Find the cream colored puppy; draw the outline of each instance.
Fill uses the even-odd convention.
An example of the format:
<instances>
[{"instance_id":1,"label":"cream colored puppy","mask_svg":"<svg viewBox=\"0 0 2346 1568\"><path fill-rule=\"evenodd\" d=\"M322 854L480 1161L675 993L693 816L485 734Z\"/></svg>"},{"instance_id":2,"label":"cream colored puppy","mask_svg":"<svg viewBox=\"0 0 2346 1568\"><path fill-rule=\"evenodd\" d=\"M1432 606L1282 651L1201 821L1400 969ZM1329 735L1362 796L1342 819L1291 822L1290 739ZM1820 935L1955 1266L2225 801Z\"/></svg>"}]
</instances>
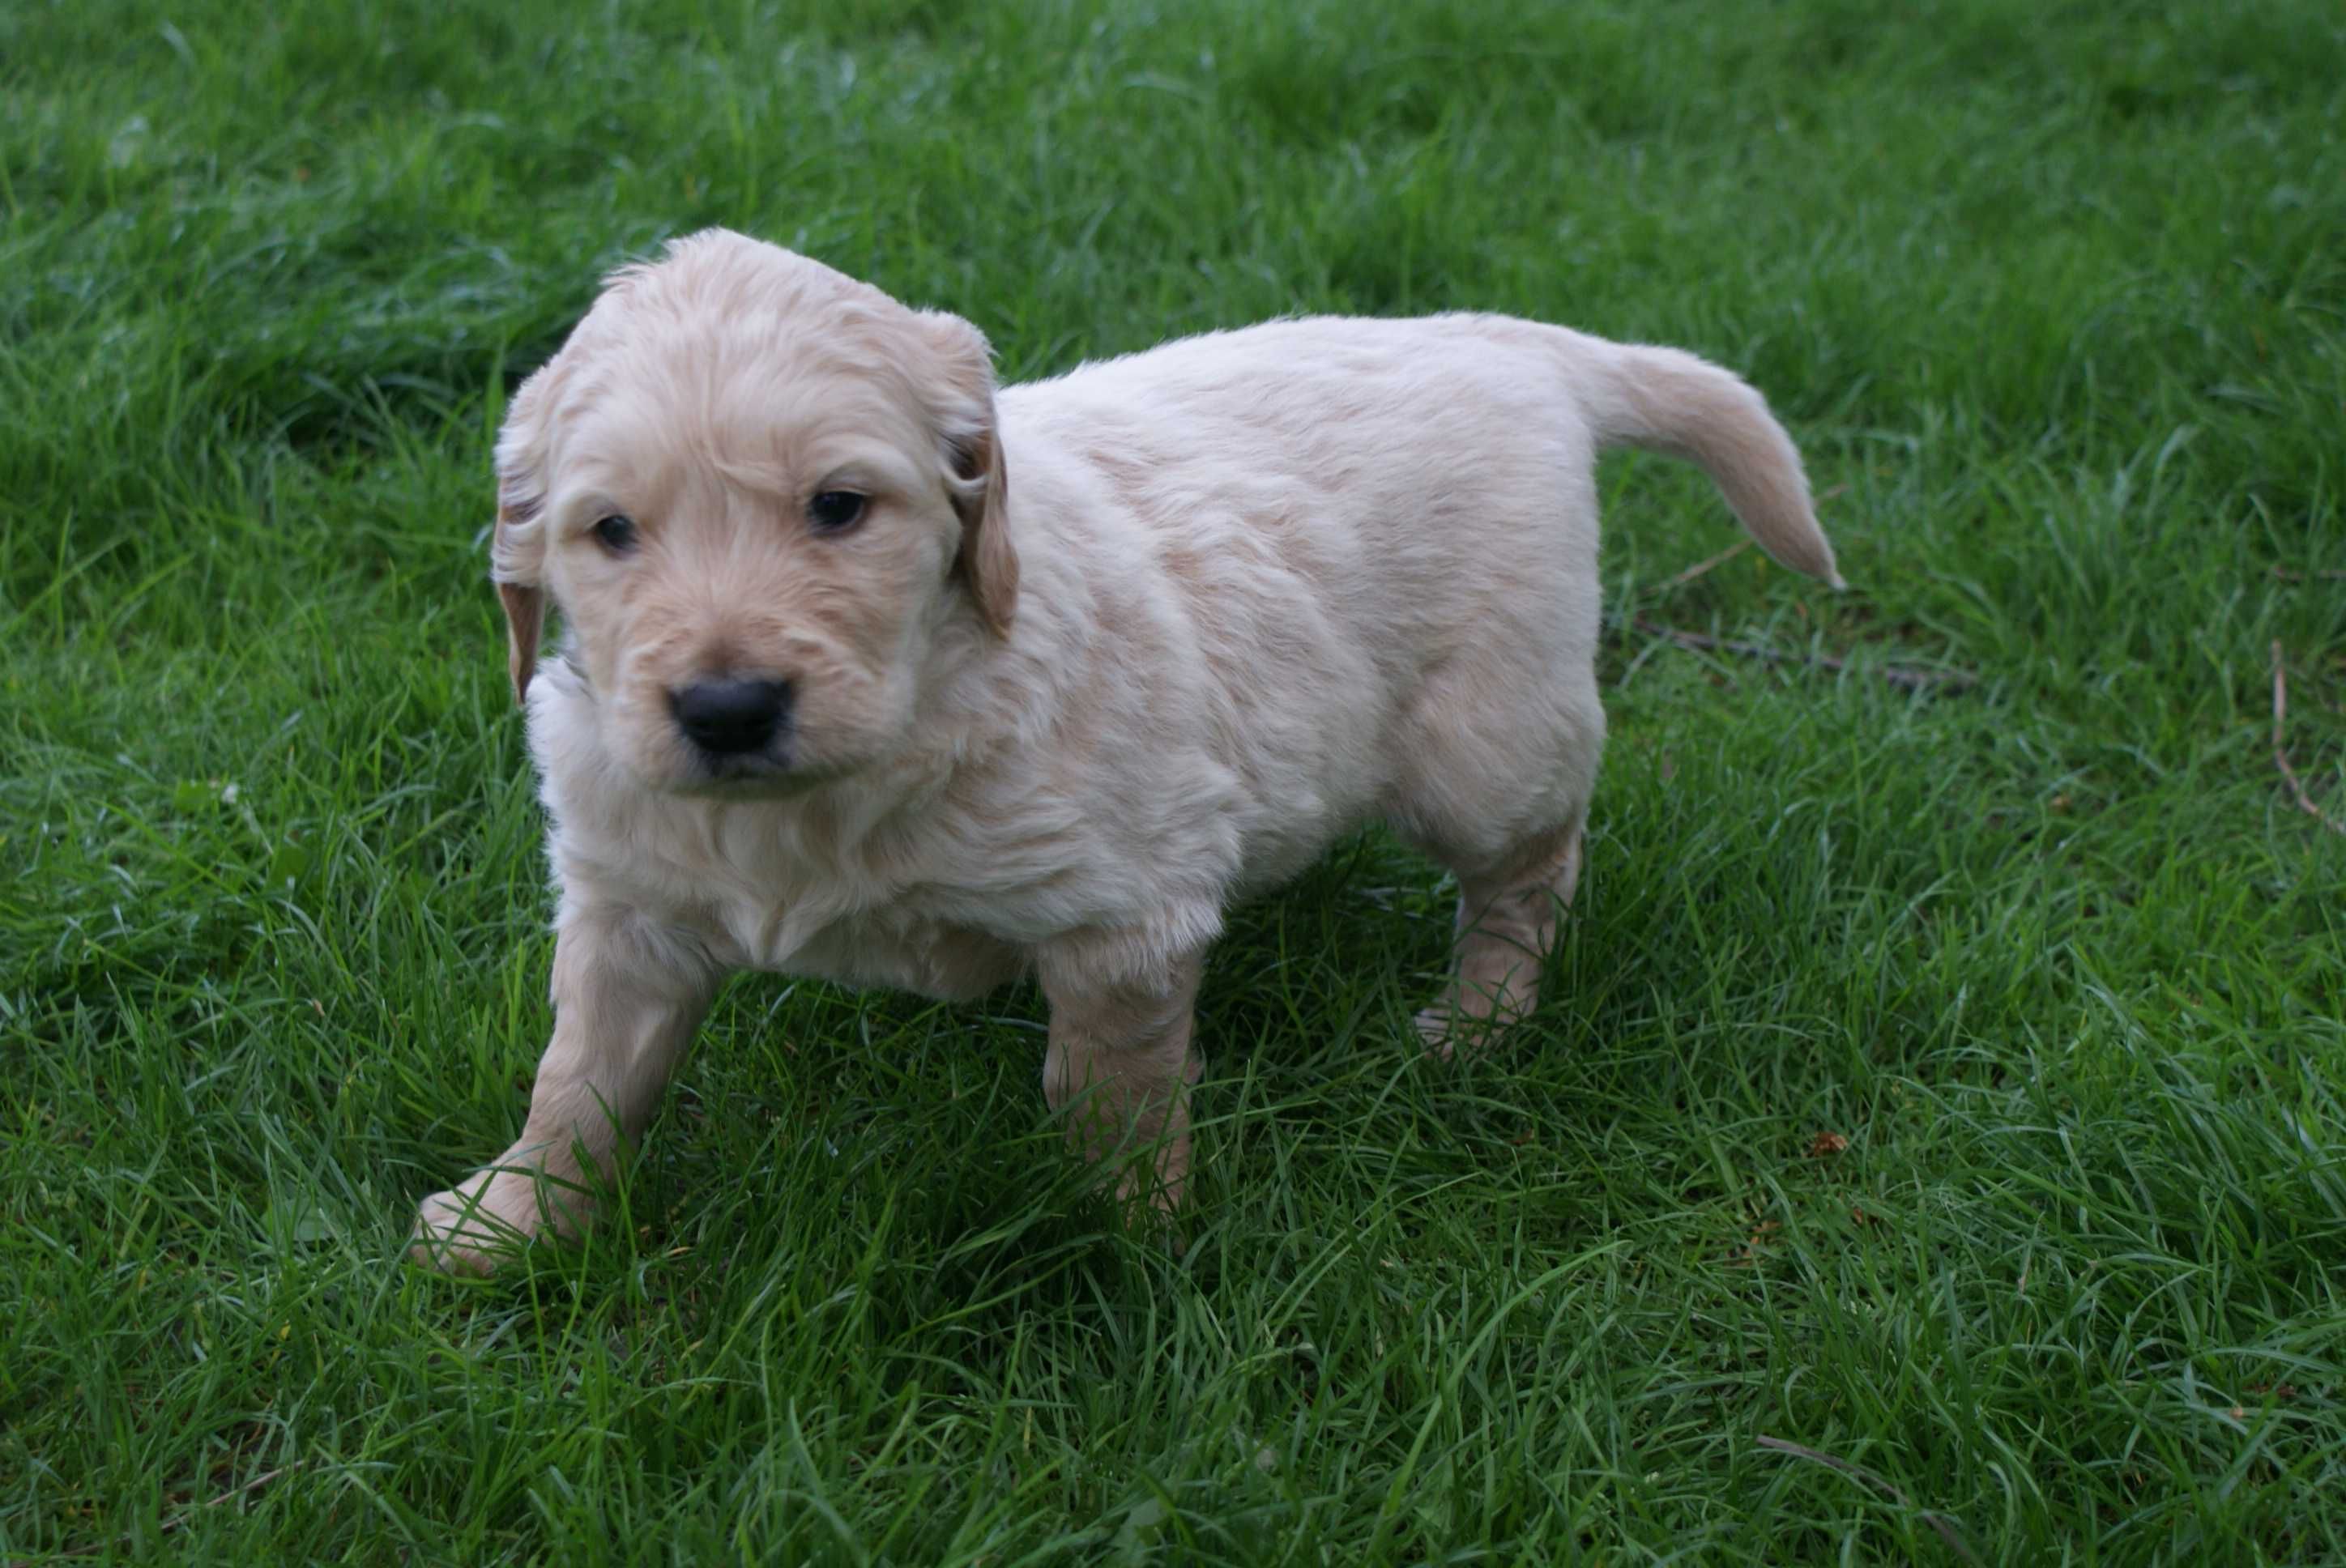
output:
<instances>
[{"instance_id":1,"label":"cream colored puppy","mask_svg":"<svg viewBox=\"0 0 2346 1568\"><path fill-rule=\"evenodd\" d=\"M801 255L716 230L616 275L559 354L521 388L500 437L494 564L546 808L559 907L552 980L555 1022L520 1140L492 1167L423 1204L415 1250L444 1266L482 1269L519 1238L572 1232L588 1217L587 1177L644 1127L724 972L746 967L964 999L1031 973L1050 1006L1044 1090L1096 1156L1127 1139L1154 1155L1126 1179L1169 1205L1184 1187L1193 997L1227 907L1300 872L1342 833L1380 820L1456 872L1461 892L1454 975L1421 1023L1432 1040L1524 1012L1573 886L1606 725L1592 667L1599 632L1596 456L1625 441L1692 459L1777 560L1837 584L1795 449L1752 389L1694 356L1496 316L1298 320L1204 336L996 392L985 339L958 317L912 310ZM569 628L560 657L536 667L548 601Z\"/></svg>"}]
</instances>

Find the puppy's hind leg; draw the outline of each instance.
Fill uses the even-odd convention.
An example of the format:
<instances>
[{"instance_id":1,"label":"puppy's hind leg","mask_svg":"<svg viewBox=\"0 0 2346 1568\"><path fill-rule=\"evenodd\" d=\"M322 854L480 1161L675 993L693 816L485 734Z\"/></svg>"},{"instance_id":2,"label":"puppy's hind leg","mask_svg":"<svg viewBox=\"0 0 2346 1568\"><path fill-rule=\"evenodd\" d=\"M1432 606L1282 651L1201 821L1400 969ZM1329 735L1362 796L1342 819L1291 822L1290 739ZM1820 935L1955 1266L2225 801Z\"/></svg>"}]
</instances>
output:
<instances>
[{"instance_id":1,"label":"puppy's hind leg","mask_svg":"<svg viewBox=\"0 0 2346 1568\"><path fill-rule=\"evenodd\" d=\"M1416 1020L1426 1044L1446 1058L1459 1041L1496 1033L1527 1014L1537 1001L1540 974L1580 878L1583 830L1606 733L1586 629L1597 619L1592 592L1567 585L1556 590L1573 612L1556 622L1539 616L1469 651L1422 695L1402 752L1408 759L1388 819L1406 838L1454 871L1459 884L1454 966L1440 995Z\"/></svg>"},{"instance_id":2,"label":"puppy's hind leg","mask_svg":"<svg viewBox=\"0 0 2346 1568\"><path fill-rule=\"evenodd\" d=\"M1584 816L1576 814L1566 823L1528 836L1500 859L1479 867L1454 866L1460 884L1454 970L1440 999L1417 1015L1419 1033L1433 1050L1446 1057L1462 1039L1499 1030L1526 1015L1536 1003L1542 966L1556 946L1561 921L1576 888L1581 865Z\"/></svg>"}]
</instances>

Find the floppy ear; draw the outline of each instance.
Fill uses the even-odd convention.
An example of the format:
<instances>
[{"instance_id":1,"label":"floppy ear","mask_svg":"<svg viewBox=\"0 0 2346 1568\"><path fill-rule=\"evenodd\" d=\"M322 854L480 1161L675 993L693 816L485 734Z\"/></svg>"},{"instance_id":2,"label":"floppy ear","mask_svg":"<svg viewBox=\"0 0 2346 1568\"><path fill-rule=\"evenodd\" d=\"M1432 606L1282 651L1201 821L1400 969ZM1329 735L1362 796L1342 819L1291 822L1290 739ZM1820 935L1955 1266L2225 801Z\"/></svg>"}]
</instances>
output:
<instances>
[{"instance_id":1,"label":"floppy ear","mask_svg":"<svg viewBox=\"0 0 2346 1568\"><path fill-rule=\"evenodd\" d=\"M917 322L942 361L934 412L948 464L948 486L963 528L956 571L966 584L984 623L997 636L1007 636L1015 613L1019 578L1018 558L1009 535L1008 476L998 429L990 347L981 332L968 321L943 311L919 312Z\"/></svg>"},{"instance_id":2,"label":"floppy ear","mask_svg":"<svg viewBox=\"0 0 2346 1568\"><path fill-rule=\"evenodd\" d=\"M542 571L546 545L541 517L545 498L546 409L559 358L525 381L509 409L498 440L495 455L498 512L491 545L491 572L508 623L509 672L516 703L525 703L543 632L545 600Z\"/></svg>"},{"instance_id":3,"label":"floppy ear","mask_svg":"<svg viewBox=\"0 0 2346 1568\"><path fill-rule=\"evenodd\" d=\"M1006 636L1015 615L1019 584L1019 560L1008 536L1007 514L1008 480L1001 446L991 422L992 403L988 402L989 424L981 433L954 443L955 473L969 488L956 487L954 502L964 526L958 566L988 627L998 636Z\"/></svg>"},{"instance_id":4,"label":"floppy ear","mask_svg":"<svg viewBox=\"0 0 2346 1568\"><path fill-rule=\"evenodd\" d=\"M500 581L495 585L507 621L509 650L509 675L516 704L525 706L542 636L544 615L544 590L540 587Z\"/></svg>"}]
</instances>

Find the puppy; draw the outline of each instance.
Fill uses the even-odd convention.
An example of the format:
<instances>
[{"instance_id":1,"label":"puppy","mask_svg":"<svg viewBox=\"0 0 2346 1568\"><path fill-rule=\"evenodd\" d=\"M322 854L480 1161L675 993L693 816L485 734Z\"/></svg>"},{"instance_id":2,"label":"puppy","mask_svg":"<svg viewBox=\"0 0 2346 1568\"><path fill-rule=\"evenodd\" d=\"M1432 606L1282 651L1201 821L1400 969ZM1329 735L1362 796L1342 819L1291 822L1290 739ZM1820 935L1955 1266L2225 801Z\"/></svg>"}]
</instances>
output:
<instances>
[{"instance_id":1,"label":"puppy","mask_svg":"<svg viewBox=\"0 0 2346 1568\"><path fill-rule=\"evenodd\" d=\"M441 1267L482 1270L525 1237L573 1234L590 1217L590 1186L645 1125L724 973L747 967L961 1000L1031 974L1049 1003L1044 1094L1094 1156L1128 1147L1123 1190L1172 1206L1186 1184L1194 995L1226 907L1290 879L1345 832L1379 820L1454 872L1460 888L1454 972L1419 1025L1435 1048L1526 1012L1579 871L1582 831L1606 728L1593 667L1599 630L1596 457L1620 442L1688 457L1709 473L1751 535L1781 564L1840 585L1794 447L1751 388L1696 357L1499 316L1299 320L1201 336L1036 383L996 390L984 337L954 315L913 310L801 255L714 230L616 274L559 353L519 390L500 433L492 572L509 620L512 688L526 708L558 892L553 1023L520 1140L489 1168L423 1203L413 1250ZM568 627L559 657L537 667L549 601Z\"/></svg>"}]
</instances>

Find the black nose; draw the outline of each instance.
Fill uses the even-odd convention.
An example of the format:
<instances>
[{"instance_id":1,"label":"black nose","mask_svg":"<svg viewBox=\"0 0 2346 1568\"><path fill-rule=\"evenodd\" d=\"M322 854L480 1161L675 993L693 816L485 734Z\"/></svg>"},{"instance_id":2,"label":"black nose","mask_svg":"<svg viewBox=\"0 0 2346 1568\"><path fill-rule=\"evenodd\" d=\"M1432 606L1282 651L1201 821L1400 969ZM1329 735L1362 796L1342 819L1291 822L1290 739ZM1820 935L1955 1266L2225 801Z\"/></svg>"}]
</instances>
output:
<instances>
[{"instance_id":1,"label":"black nose","mask_svg":"<svg viewBox=\"0 0 2346 1568\"><path fill-rule=\"evenodd\" d=\"M671 704L679 728L699 748L711 754L732 755L763 750L788 721L791 690L785 681L726 678L696 683L671 692Z\"/></svg>"}]
</instances>

